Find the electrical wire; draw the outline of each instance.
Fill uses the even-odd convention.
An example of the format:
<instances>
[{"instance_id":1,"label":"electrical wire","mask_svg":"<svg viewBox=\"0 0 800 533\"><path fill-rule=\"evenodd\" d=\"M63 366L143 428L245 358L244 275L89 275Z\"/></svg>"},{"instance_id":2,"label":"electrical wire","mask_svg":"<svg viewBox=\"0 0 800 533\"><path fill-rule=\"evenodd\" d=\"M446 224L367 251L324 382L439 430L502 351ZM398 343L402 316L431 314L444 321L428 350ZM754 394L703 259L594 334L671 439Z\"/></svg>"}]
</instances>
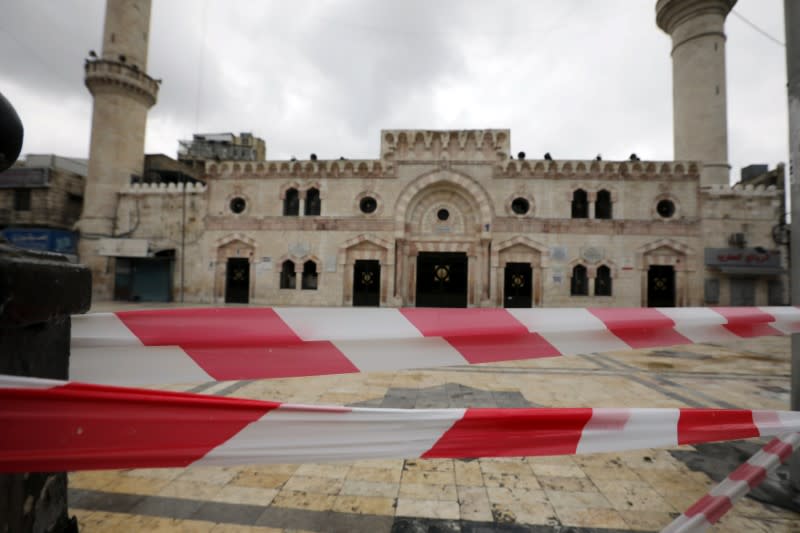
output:
<instances>
[{"instance_id":1,"label":"electrical wire","mask_svg":"<svg viewBox=\"0 0 800 533\"><path fill-rule=\"evenodd\" d=\"M198 132L201 103L202 97L203 75L204 58L207 38L207 22L208 0L205 0L203 4L201 30L201 43L199 49L197 85L195 108L195 125L194 132Z\"/></svg>"},{"instance_id":2,"label":"electrical wire","mask_svg":"<svg viewBox=\"0 0 800 533\"><path fill-rule=\"evenodd\" d=\"M761 28L736 11L735 9L730 12L734 15L747 25L771 41L785 48L785 43L776 38L771 35L765 30Z\"/></svg>"}]
</instances>

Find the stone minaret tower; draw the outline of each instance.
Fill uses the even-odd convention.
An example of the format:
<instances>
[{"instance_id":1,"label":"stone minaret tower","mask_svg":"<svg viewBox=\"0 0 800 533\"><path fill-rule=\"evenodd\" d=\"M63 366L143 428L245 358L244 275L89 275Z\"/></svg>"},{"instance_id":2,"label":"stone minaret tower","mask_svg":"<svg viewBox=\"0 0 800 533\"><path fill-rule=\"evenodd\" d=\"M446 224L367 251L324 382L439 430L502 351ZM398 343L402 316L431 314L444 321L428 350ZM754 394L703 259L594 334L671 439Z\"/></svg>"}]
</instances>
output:
<instances>
[{"instance_id":1,"label":"stone minaret tower","mask_svg":"<svg viewBox=\"0 0 800 533\"><path fill-rule=\"evenodd\" d=\"M118 192L130 182L132 175L141 176L143 172L145 131L148 109L155 104L159 86L157 81L146 74L151 0L107 0L102 53L100 57L93 56L85 63L85 83L94 98L89 165L85 188L83 212L79 225L81 236L79 250L81 262L88 265L92 272L94 298L110 299L113 288L113 259L98 254L99 239L114 236Z\"/></svg>"},{"instance_id":2,"label":"stone minaret tower","mask_svg":"<svg viewBox=\"0 0 800 533\"><path fill-rule=\"evenodd\" d=\"M728 184L730 167L728 160L725 60L725 44L724 21L737 0L658 0L656 6L656 21L658 26L672 37L673 88L674 156L676 160L695 160L703 163L700 185Z\"/></svg>"}]
</instances>

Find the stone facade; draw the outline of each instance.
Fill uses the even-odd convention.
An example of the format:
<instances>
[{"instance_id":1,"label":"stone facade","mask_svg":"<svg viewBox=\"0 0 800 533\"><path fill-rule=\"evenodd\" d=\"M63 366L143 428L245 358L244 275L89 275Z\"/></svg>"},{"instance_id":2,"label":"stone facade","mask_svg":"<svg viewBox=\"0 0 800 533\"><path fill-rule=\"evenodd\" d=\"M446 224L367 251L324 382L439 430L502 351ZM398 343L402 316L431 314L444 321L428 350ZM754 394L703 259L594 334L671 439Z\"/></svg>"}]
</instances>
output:
<instances>
[{"instance_id":1,"label":"stone facade","mask_svg":"<svg viewBox=\"0 0 800 533\"><path fill-rule=\"evenodd\" d=\"M85 161L76 161L52 155L28 155L25 161L18 162L10 169L0 174L0 228L23 226L72 230L81 213L86 166Z\"/></svg>"},{"instance_id":2,"label":"stone facade","mask_svg":"<svg viewBox=\"0 0 800 533\"><path fill-rule=\"evenodd\" d=\"M177 265L183 262L186 300L219 304L226 300L229 258L247 259L249 302L276 305L353 305L356 260L378 260L380 267L380 306L416 306L419 254L429 252L458 252L466 254L467 272L466 302L470 306L502 306L507 289L506 270L509 264L531 265L531 306L648 306L648 274L652 265L673 267L675 287L673 305L703 305L706 278L721 279L719 303L727 303L726 275L704 267L704 249L728 247L731 234L746 233L747 246L773 250L771 231L783 209L782 191L774 188L701 187L701 166L695 162L509 160L510 134L509 130L413 131L382 131L381 158L373 160L226 162L207 162L204 186L132 185L122 191L117 220L118 231L149 242L151 252L175 248ZM578 264L586 269L586 295L573 295L572 277ZM573 196L578 189L586 192L586 218L576 218L572 212ZM759 271L754 304L768 304L767 279ZM603 265L610 271L610 295L596 289L598 271ZM315 289L303 289L302 268L310 262L316 275ZM308 193L319 191L319 215L306 215ZM293 262L296 280L281 287L285 261ZM291 191L298 191L297 214L284 214ZM610 200L610 213L598 212L597 201L605 193ZM179 248L185 196L186 214L183 257ZM375 199L374 209L364 213L364 198ZM770 280L783 280L779 269L766 275ZM667 201L673 210L658 212L661 201ZM173 294L180 290L176 267ZM438 215L446 209L446 221Z\"/></svg>"},{"instance_id":3,"label":"stone facade","mask_svg":"<svg viewBox=\"0 0 800 533\"><path fill-rule=\"evenodd\" d=\"M138 299L175 299L207 303L250 302L274 305L495 306L678 306L785 303L785 259L773 230L784 214L783 191L775 187L728 187L724 20L736 0L657 0L656 24L673 38L675 161L565 161L512 159L509 130L383 130L378 158L367 160L266 160L266 144L249 134L200 135L180 146L203 183L136 183L137 168L141 168L144 121L156 95L157 83L144 74L150 1L144 0L108 0L103 59L87 62L87 84L95 98L91 159L82 229L82 258L92 266L96 296ZM133 34L121 40L113 37L122 30Z\"/></svg>"}]
</instances>

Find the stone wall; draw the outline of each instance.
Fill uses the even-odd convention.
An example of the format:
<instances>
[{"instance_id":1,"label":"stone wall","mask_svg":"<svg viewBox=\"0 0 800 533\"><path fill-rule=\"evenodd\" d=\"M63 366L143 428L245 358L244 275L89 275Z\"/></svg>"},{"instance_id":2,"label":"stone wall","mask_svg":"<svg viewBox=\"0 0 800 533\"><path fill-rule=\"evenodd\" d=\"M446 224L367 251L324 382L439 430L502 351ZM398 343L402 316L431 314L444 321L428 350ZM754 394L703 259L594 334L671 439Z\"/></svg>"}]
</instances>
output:
<instances>
[{"instance_id":1,"label":"stone wall","mask_svg":"<svg viewBox=\"0 0 800 533\"><path fill-rule=\"evenodd\" d=\"M30 210L20 211L14 209L15 189L0 189L0 225L15 226L36 226L72 230L80 215L83 199L84 178L77 174L58 169L47 169L49 178L47 187L30 188Z\"/></svg>"}]
</instances>

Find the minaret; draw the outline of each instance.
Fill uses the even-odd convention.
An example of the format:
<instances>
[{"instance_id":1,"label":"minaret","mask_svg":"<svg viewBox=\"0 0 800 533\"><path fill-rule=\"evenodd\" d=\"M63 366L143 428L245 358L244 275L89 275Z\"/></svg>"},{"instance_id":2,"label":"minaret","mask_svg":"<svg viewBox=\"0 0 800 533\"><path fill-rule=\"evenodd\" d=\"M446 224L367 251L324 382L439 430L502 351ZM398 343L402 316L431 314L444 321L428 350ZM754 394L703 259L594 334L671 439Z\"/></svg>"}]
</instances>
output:
<instances>
[{"instance_id":1,"label":"minaret","mask_svg":"<svg viewBox=\"0 0 800 533\"><path fill-rule=\"evenodd\" d=\"M158 82L146 74L151 0L107 0L102 53L100 57L93 56L85 62L85 83L94 98L89 163L85 188L83 212L79 225L81 236L79 248L80 260L91 268L93 281L93 296L98 299L110 299L113 291L113 258L98 255L99 239L114 236L118 192L130 182L132 175L142 176L143 171L145 130L148 109L155 104L159 86Z\"/></svg>"},{"instance_id":2,"label":"minaret","mask_svg":"<svg viewBox=\"0 0 800 533\"><path fill-rule=\"evenodd\" d=\"M725 59L725 44L724 21L737 0L658 0L656 6L656 21L658 26L672 37L673 90L674 156L676 160L692 160L702 162L701 185L728 184L730 168L728 161Z\"/></svg>"}]
</instances>

